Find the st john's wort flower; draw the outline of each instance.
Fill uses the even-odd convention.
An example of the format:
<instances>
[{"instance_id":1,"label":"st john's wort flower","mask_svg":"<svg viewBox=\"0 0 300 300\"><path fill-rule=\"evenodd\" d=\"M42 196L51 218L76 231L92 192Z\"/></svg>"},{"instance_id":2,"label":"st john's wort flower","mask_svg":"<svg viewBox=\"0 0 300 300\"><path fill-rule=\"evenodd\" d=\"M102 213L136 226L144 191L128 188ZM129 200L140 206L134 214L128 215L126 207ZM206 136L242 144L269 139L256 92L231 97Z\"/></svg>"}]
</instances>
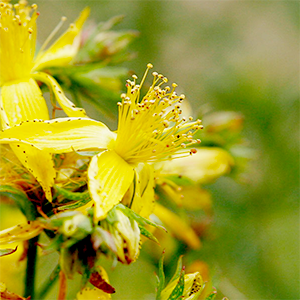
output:
<instances>
[{"instance_id":1,"label":"st john's wort flower","mask_svg":"<svg viewBox=\"0 0 300 300\"><path fill-rule=\"evenodd\" d=\"M141 190L140 185L146 185L145 182L150 182L152 168L149 164L156 162L187 156L197 151L186 147L201 141L193 139L195 132L202 128L200 119L192 122L192 118L181 117L181 103L184 99L184 95L177 95L175 91L176 83L171 88L167 86L163 88L162 85L168 81L165 76L153 72L153 82L145 96L141 98L140 92L148 71L153 66L149 64L146 72L140 84L136 83L137 76L133 75L134 81L127 80L127 93L121 95L122 101L118 103L119 107L118 126L117 133L111 132L104 124L91 119L63 118L49 121L33 120L13 127L1 133L2 143L12 143L17 145L23 143L34 146L39 149L55 153L62 153L92 149L100 149L100 153L92 157L88 170L88 182L90 194L95 205L95 221L104 219L108 211L120 202L132 184L136 184L137 190ZM154 201L153 193L149 193L149 198L142 201Z\"/></svg>"},{"instance_id":2,"label":"st john's wort flower","mask_svg":"<svg viewBox=\"0 0 300 300\"><path fill-rule=\"evenodd\" d=\"M57 30L54 30L42 47L35 58L36 38L37 31L36 20L39 14L37 11L37 5L29 6L26 0L20 0L18 4L13 5L6 2L0 2L0 85L1 89L0 102L0 107L1 125L4 129L27 120L40 119L46 120L49 119L48 109L44 98L36 80L40 81L46 84L53 93L62 108L68 116L77 117L87 116L85 112L82 108L76 108L74 104L67 99L56 80L48 74L39 71L47 67L54 66L62 66L68 64L73 58L77 52L79 47L81 28L89 13L88 9L83 10L80 16L75 23L70 25L69 29L53 44L49 48L45 50L49 42ZM51 200L51 188L55 175L55 171L50 153L43 151L39 151L25 145L18 147L12 144L12 149L22 163L33 175L42 186L48 199Z\"/></svg>"}]
</instances>

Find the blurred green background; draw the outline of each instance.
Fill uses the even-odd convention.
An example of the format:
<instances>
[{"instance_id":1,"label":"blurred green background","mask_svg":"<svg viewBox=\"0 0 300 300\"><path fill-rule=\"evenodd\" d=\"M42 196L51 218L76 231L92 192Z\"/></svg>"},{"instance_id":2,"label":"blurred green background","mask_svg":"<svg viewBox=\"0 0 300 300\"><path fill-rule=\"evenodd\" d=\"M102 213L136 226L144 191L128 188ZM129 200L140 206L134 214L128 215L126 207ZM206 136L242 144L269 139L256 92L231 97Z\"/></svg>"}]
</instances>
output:
<instances>
[{"instance_id":1,"label":"blurred green background","mask_svg":"<svg viewBox=\"0 0 300 300\"><path fill-rule=\"evenodd\" d=\"M38 20L38 40L43 42L64 14L70 21L75 19L80 11L87 5L91 7L91 19L100 22L121 14L127 16L117 29L137 29L141 34L130 48L137 53L136 58L124 65L141 77L148 62L154 63L154 70L166 75L172 82L179 84L178 92L184 92L191 103L195 114L203 107L216 110L230 110L241 112L245 117L244 135L248 138L250 147L256 150L256 158L248 167L246 180L241 184L225 176L210 186L214 196L215 221L214 226L214 238L199 251L199 258L207 260L217 275L213 284L231 300L254 299L299 299L299 150L299 38L300 10L298 1L108 1L37 1L41 15ZM142 257L132 266L118 266L114 272L109 272L111 281L117 289L116 299L152 299L155 285L154 274L155 268Z\"/></svg>"}]
</instances>

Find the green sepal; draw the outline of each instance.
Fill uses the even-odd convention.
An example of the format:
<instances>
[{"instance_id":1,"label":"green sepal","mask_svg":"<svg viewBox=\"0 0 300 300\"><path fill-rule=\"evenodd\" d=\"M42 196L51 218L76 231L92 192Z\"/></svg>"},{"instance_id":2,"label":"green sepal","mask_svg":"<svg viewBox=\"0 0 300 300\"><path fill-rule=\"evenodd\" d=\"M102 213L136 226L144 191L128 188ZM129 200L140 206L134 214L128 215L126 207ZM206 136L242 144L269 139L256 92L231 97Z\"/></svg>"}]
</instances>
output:
<instances>
[{"instance_id":1,"label":"green sepal","mask_svg":"<svg viewBox=\"0 0 300 300\"><path fill-rule=\"evenodd\" d=\"M0 196L5 196L10 198L13 199L20 209L22 213L26 216L27 220L31 221L35 220L37 216L37 212L36 209L32 203L28 198L25 192L22 191L10 186L4 185L0 185Z\"/></svg>"},{"instance_id":2,"label":"green sepal","mask_svg":"<svg viewBox=\"0 0 300 300\"><path fill-rule=\"evenodd\" d=\"M165 250L164 250L161 257L159 261L158 272L158 276L156 276L157 282L157 289L156 300L160 300L161 298L161 293L164 287L165 283L165 276L163 266L164 260L164 256Z\"/></svg>"},{"instance_id":3,"label":"green sepal","mask_svg":"<svg viewBox=\"0 0 300 300\"><path fill-rule=\"evenodd\" d=\"M170 283L178 279L181 275L183 267L182 261L182 257L184 256L181 255L178 260L176 270L172 278L169 283Z\"/></svg>"},{"instance_id":4,"label":"green sepal","mask_svg":"<svg viewBox=\"0 0 300 300\"><path fill-rule=\"evenodd\" d=\"M72 192L60 187L56 185L54 186L58 194L62 196L66 199L75 201L77 202L68 203L61 205L58 208L58 210L67 210L76 209L85 205L89 202L91 201L90 195L88 191L80 193L81 192Z\"/></svg>"},{"instance_id":5,"label":"green sepal","mask_svg":"<svg viewBox=\"0 0 300 300\"><path fill-rule=\"evenodd\" d=\"M150 225L156 228L160 228L164 230L165 231L167 231L164 227L153 222L145 218L144 218L138 214L134 212L134 211L127 207L122 204L118 204L116 207L122 211L127 217L131 218L137 222L138 224L143 226L146 225Z\"/></svg>"},{"instance_id":6,"label":"green sepal","mask_svg":"<svg viewBox=\"0 0 300 300\"><path fill-rule=\"evenodd\" d=\"M61 195L67 199L77 201L86 201L86 203L90 201L90 195L88 191L82 193L78 192L72 192L60 187L56 185L54 186L57 192Z\"/></svg>"},{"instance_id":7,"label":"green sepal","mask_svg":"<svg viewBox=\"0 0 300 300\"><path fill-rule=\"evenodd\" d=\"M159 242L156 237L143 226L139 225L139 227L141 234L148 238L149 239L153 241L159 245Z\"/></svg>"},{"instance_id":8,"label":"green sepal","mask_svg":"<svg viewBox=\"0 0 300 300\"><path fill-rule=\"evenodd\" d=\"M184 288L184 270L181 270L179 277L178 283L177 284L170 295L168 299L169 300L176 300L180 299L183 294Z\"/></svg>"},{"instance_id":9,"label":"green sepal","mask_svg":"<svg viewBox=\"0 0 300 300\"><path fill-rule=\"evenodd\" d=\"M216 295L217 295L217 291L216 290L212 292L204 299L207 300L211 300L215 299Z\"/></svg>"},{"instance_id":10,"label":"green sepal","mask_svg":"<svg viewBox=\"0 0 300 300\"><path fill-rule=\"evenodd\" d=\"M17 247L14 249L0 249L0 257L8 255L13 253L16 252L17 248Z\"/></svg>"}]
</instances>

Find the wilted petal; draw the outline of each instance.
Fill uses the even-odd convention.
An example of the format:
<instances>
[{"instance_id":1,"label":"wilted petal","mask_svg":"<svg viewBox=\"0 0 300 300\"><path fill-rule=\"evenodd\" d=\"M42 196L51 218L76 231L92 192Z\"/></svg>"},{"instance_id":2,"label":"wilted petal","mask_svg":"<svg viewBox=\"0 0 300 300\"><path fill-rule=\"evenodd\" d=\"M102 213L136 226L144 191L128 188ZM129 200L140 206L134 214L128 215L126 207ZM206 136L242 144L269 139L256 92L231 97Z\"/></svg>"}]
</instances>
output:
<instances>
[{"instance_id":1,"label":"wilted petal","mask_svg":"<svg viewBox=\"0 0 300 300\"><path fill-rule=\"evenodd\" d=\"M69 118L59 118L48 121L38 120L31 120L7 129L0 133L1 143L15 144L22 143L33 145L38 149L47 151L51 153L64 153L89 149L107 149L114 140L115 138L115 133L111 132L104 124L91 119Z\"/></svg>"},{"instance_id":2,"label":"wilted petal","mask_svg":"<svg viewBox=\"0 0 300 300\"><path fill-rule=\"evenodd\" d=\"M69 63L74 57L77 53L80 43L80 35L81 29L91 10L87 7L81 13L79 17L74 24L71 24L68 30L47 50L39 53L35 61L33 70L39 70L43 69L47 67L59 66L63 66Z\"/></svg>"},{"instance_id":3,"label":"wilted petal","mask_svg":"<svg viewBox=\"0 0 300 300\"><path fill-rule=\"evenodd\" d=\"M87 116L85 111L83 108L79 108L74 105L74 103L69 100L65 95L62 89L56 80L51 76L45 73L41 72L38 72L31 75L36 79L45 83L54 94L56 99L66 114L71 117L85 117Z\"/></svg>"},{"instance_id":4,"label":"wilted petal","mask_svg":"<svg viewBox=\"0 0 300 300\"><path fill-rule=\"evenodd\" d=\"M94 217L96 221L104 219L108 211L121 201L133 180L134 174L133 168L116 153L113 151L105 151L92 158L88 171L88 180L90 193L95 204L95 213Z\"/></svg>"},{"instance_id":5,"label":"wilted petal","mask_svg":"<svg viewBox=\"0 0 300 300\"><path fill-rule=\"evenodd\" d=\"M166 227L168 229L176 236L180 239L182 240L193 249L199 249L201 245L201 243L198 237L192 228L181 218L176 214L172 212L163 206L157 203L154 210L154 213L163 223Z\"/></svg>"},{"instance_id":6,"label":"wilted petal","mask_svg":"<svg viewBox=\"0 0 300 300\"><path fill-rule=\"evenodd\" d=\"M110 300L111 298L110 294L108 294L99 289L95 288L85 288L78 292L77 295L77 300Z\"/></svg>"},{"instance_id":7,"label":"wilted petal","mask_svg":"<svg viewBox=\"0 0 300 300\"><path fill-rule=\"evenodd\" d=\"M16 242L21 241L28 240L40 234L45 227L41 222L37 221L33 221L29 222L29 221L26 223L17 225L4 230L0 231L0 244L4 244Z\"/></svg>"}]
</instances>

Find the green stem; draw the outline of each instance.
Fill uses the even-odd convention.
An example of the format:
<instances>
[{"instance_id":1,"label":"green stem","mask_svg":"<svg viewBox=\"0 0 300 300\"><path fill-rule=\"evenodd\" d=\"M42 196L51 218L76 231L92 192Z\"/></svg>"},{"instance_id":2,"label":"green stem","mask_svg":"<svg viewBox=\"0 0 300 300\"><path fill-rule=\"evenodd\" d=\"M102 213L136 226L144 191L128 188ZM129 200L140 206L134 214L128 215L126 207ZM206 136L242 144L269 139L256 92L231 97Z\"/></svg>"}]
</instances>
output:
<instances>
[{"instance_id":1,"label":"green stem","mask_svg":"<svg viewBox=\"0 0 300 300\"><path fill-rule=\"evenodd\" d=\"M31 296L31 300L34 300L35 294L35 275L36 271L37 251L37 244L39 236L33 238L28 241L27 264L25 280L25 291L24 296L27 297Z\"/></svg>"},{"instance_id":2,"label":"green stem","mask_svg":"<svg viewBox=\"0 0 300 300\"><path fill-rule=\"evenodd\" d=\"M58 264L49 277L43 284L40 290L37 292L36 299L43 299L53 286L56 281L57 281L60 270L60 265Z\"/></svg>"}]
</instances>

